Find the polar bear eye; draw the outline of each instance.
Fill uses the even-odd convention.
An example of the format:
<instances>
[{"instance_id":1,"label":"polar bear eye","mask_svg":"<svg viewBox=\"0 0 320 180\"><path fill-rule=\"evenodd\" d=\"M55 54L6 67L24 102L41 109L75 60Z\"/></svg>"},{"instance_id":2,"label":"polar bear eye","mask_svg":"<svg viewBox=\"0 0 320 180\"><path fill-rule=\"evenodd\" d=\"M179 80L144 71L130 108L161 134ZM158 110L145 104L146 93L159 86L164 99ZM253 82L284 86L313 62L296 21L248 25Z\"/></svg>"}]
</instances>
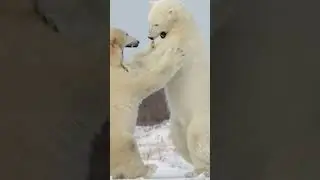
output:
<instances>
[{"instance_id":1,"label":"polar bear eye","mask_svg":"<svg viewBox=\"0 0 320 180\"><path fill-rule=\"evenodd\" d=\"M160 25L158 24L154 24L155 27L156 25L156 27Z\"/></svg>"}]
</instances>

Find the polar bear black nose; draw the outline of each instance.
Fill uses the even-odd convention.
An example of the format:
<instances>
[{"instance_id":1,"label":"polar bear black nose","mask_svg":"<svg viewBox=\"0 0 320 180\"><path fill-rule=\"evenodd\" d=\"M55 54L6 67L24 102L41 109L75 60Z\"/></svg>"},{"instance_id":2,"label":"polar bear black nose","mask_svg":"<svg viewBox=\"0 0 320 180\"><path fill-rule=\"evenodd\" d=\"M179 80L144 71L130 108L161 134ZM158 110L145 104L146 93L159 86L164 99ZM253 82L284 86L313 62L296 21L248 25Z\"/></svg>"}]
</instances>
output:
<instances>
[{"instance_id":1,"label":"polar bear black nose","mask_svg":"<svg viewBox=\"0 0 320 180\"><path fill-rule=\"evenodd\" d=\"M150 40L154 40L154 38L149 36L148 37Z\"/></svg>"}]
</instances>

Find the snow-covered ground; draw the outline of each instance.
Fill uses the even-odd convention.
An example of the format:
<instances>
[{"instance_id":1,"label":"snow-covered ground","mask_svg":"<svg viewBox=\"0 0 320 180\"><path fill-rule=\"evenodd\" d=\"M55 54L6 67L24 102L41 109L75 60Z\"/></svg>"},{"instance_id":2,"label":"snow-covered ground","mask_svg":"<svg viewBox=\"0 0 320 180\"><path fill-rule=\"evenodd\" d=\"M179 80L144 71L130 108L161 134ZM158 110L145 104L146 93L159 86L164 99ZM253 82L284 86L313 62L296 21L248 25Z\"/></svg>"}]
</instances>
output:
<instances>
[{"instance_id":1,"label":"snow-covered ground","mask_svg":"<svg viewBox=\"0 0 320 180\"><path fill-rule=\"evenodd\" d=\"M176 180L189 179L200 180L211 179L205 177L201 175L195 178L184 178L184 174L193 170L192 166L182 159L175 151L175 149L169 137L169 130L168 126L170 122L166 121L161 124L153 126L143 126L145 127L138 126L136 129L135 134L140 150L142 157L145 161L145 163L149 163L156 164L158 168L152 179L167 179Z\"/></svg>"}]
</instances>

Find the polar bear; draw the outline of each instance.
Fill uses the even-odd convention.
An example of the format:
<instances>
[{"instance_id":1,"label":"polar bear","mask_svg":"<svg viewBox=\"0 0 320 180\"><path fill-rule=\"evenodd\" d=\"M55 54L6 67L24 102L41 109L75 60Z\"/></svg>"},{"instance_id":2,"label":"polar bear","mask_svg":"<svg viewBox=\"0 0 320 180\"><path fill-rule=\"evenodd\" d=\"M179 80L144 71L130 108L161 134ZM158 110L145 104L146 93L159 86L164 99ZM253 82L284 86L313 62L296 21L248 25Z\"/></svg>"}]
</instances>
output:
<instances>
[{"instance_id":1,"label":"polar bear","mask_svg":"<svg viewBox=\"0 0 320 180\"><path fill-rule=\"evenodd\" d=\"M203 172L210 173L210 61L209 52L205 50L206 48L196 24L190 12L189 13L180 0L160 0L151 2L151 8L148 15L149 29L148 39L157 40L155 47L156 51L161 52L167 48L173 46L182 48L187 54L184 58L184 65L167 84L165 88L168 104L171 113L170 120L171 125L170 135L177 150L185 160L193 164L195 170L186 176L193 176Z\"/></svg>"},{"instance_id":2,"label":"polar bear","mask_svg":"<svg viewBox=\"0 0 320 180\"><path fill-rule=\"evenodd\" d=\"M149 177L156 171L156 165L145 165L142 160L135 140L133 136L135 126L138 113L138 107L142 100L154 92L164 87L165 85L182 66L183 58L184 54L181 49L172 47L161 53L153 52L153 47L145 52L138 53L133 60L139 59L140 65L132 68L130 64L126 65L123 64L123 47L138 47L139 41L129 35L121 29L113 28L110 31L110 117L110 174L115 178L126 178ZM157 57L157 59L149 59L153 57Z\"/></svg>"}]
</instances>

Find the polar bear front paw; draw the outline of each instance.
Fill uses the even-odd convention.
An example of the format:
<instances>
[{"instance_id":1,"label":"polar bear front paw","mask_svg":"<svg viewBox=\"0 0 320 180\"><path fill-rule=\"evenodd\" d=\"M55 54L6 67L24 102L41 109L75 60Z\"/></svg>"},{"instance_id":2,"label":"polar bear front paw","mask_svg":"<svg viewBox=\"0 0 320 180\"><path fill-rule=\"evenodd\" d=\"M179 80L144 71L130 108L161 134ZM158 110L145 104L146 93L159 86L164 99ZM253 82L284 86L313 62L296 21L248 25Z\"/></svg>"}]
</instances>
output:
<instances>
[{"instance_id":1,"label":"polar bear front paw","mask_svg":"<svg viewBox=\"0 0 320 180\"><path fill-rule=\"evenodd\" d=\"M184 51L180 48L171 48L166 52L169 53L171 54L169 55L174 55L180 57L184 57L185 55Z\"/></svg>"},{"instance_id":2,"label":"polar bear front paw","mask_svg":"<svg viewBox=\"0 0 320 180\"><path fill-rule=\"evenodd\" d=\"M184 59L185 53L181 48L177 48L173 49L173 51L174 53L172 59L176 64L176 68L178 68L178 69L183 65L183 61L185 58Z\"/></svg>"},{"instance_id":3,"label":"polar bear front paw","mask_svg":"<svg viewBox=\"0 0 320 180\"><path fill-rule=\"evenodd\" d=\"M166 60L164 60L171 64L171 65L176 64L178 68L179 67L180 67L184 58L183 57L185 56L185 52L180 48L172 48L168 49L165 53Z\"/></svg>"}]
</instances>

